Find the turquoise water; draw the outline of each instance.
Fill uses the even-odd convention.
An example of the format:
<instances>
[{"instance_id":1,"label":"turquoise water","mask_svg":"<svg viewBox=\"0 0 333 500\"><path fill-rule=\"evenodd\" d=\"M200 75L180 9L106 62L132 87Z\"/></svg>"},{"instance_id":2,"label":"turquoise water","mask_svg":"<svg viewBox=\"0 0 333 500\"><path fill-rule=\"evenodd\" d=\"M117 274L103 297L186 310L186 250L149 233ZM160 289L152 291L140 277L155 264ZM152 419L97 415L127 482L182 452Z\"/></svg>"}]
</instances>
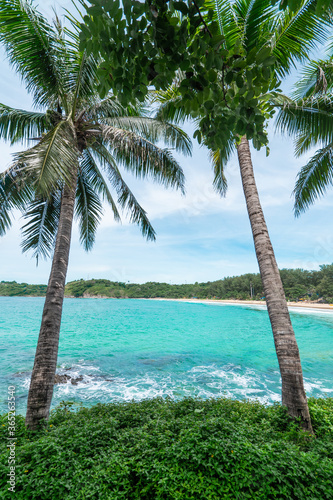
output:
<instances>
[{"instance_id":1,"label":"turquoise water","mask_svg":"<svg viewBox=\"0 0 333 500\"><path fill-rule=\"evenodd\" d=\"M135 400L157 396L170 396L178 399L182 396L252 398L268 403L280 400L281 385L273 339L266 309L260 306L242 306L128 299L122 300L98 299L65 299L58 360L58 373L67 373L73 377L83 375L83 380L76 386L71 383L56 385L53 400L53 406L64 400L81 401L85 405L101 402ZM2 406L7 398L7 385L16 385L18 412L24 413L44 300L40 298L0 297L0 393ZM294 310L291 315L301 355L306 391L309 396L333 395L333 313L324 311Z\"/></svg>"}]
</instances>

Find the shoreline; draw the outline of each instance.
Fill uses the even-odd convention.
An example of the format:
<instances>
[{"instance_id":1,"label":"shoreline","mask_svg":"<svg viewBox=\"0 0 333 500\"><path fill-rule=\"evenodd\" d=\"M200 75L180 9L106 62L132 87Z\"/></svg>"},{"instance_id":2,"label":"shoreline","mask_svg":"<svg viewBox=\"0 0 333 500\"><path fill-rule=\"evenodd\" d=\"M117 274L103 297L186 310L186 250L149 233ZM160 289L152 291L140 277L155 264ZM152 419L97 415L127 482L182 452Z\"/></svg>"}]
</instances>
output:
<instances>
[{"instance_id":1,"label":"shoreline","mask_svg":"<svg viewBox=\"0 0 333 500\"><path fill-rule=\"evenodd\" d=\"M193 299L181 298L183 299L175 298L157 298L149 298L144 300L176 301L181 302L195 303L208 304L214 304L237 305L257 305L266 307L266 301L247 300L227 299ZM324 310L333 312L333 304L322 304L306 302L287 302L288 308L291 307L292 308Z\"/></svg>"},{"instance_id":2,"label":"shoreline","mask_svg":"<svg viewBox=\"0 0 333 500\"><path fill-rule=\"evenodd\" d=\"M64 295L64 298L69 299L104 299L121 300L125 299L130 300L144 300L167 301L171 301L193 303L207 304L243 305L262 306L266 307L266 301L252 300L226 299L205 299L183 298L145 297L135 297L137 298L121 297L118 298L98 295L96 296L85 296L77 297ZM326 304L306 302L287 302L288 308L311 309L321 311L319 310L324 310L333 312L333 304ZM0 297L17 298L45 298L45 296L34 296L30 295L20 296L12 296L4 295Z\"/></svg>"}]
</instances>

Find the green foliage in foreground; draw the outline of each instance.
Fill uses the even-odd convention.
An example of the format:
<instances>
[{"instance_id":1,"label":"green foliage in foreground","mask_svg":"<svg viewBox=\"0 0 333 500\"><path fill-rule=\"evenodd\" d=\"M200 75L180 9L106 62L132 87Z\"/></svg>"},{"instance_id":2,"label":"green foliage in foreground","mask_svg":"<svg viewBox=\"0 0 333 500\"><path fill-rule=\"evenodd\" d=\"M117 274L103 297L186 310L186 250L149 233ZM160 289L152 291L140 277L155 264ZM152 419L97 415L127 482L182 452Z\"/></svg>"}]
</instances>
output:
<instances>
[{"instance_id":1,"label":"green foliage in foreground","mask_svg":"<svg viewBox=\"0 0 333 500\"><path fill-rule=\"evenodd\" d=\"M331 500L333 496L333 398L308 400L316 439L298 429L286 414L285 409L278 404L266 407L256 402L241 402L229 399L205 400L187 398L180 401L156 399L139 402L102 404L72 412L68 404L54 410L46 427L35 434L29 433L24 427L23 417L17 417L17 461L15 498L23 500L99 499L104 500L152 500L167 499L192 500L257 499ZM13 496L6 488L8 455L6 450L7 418L4 414L0 423L1 462L0 499L9 499Z\"/></svg>"}]
</instances>

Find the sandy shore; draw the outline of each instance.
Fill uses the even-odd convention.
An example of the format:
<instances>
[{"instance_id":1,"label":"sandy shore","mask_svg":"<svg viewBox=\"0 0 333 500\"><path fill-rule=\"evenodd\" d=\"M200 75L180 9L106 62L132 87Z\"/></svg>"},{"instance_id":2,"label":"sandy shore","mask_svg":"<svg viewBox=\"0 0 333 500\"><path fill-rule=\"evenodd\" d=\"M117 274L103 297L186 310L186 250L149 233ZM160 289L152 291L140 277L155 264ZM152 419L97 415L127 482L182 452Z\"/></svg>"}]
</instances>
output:
<instances>
[{"instance_id":1,"label":"sandy shore","mask_svg":"<svg viewBox=\"0 0 333 500\"><path fill-rule=\"evenodd\" d=\"M250 305L259 306L261 305L266 306L266 301L242 300L231 299L225 300L199 299L193 299L159 298L152 298L148 300L154 300L177 301L194 303L211 304L217 304L244 305ZM295 308L304 308L320 310L329 310L333 312L333 304L324 304L308 302L288 302L288 307Z\"/></svg>"}]
</instances>

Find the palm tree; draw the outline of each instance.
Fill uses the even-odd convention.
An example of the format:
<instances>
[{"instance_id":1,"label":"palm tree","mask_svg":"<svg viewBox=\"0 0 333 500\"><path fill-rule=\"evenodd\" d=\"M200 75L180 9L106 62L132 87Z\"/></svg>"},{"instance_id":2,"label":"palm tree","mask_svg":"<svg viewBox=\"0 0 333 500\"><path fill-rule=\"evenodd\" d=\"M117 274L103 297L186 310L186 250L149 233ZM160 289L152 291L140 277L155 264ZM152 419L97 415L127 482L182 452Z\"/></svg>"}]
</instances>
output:
<instances>
[{"instance_id":1,"label":"palm tree","mask_svg":"<svg viewBox=\"0 0 333 500\"><path fill-rule=\"evenodd\" d=\"M93 246L96 230L102 214L102 200L110 204L116 221L120 219L117 204L129 212L131 221L138 224L146 239L155 239L155 233L144 211L122 177L120 166L143 178L151 177L164 185L184 189L184 178L182 170L168 150L154 144L161 139L186 155L191 153L191 141L178 127L145 116L140 108L135 106L125 109L110 95L100 101L96 88L98 60L79 51L78 21L69 16L70 28L63 29L57 18L52 26L35 8L30 0L0 0L0 40L4 44L10 63L23 79L38 111L25 111L0 104L0 137L15 143L33 139L36 145L16 154L13 164L0 177L0 235L10 227L12 209L21 209L26 220L23 230L23 251L32 249L37 259L53 252L52 267L48 285L29 392L26 425L34 430L42 419L47 419L52 397L58 350L60 326L73 220L74 216L79 222L81 243L87 251Z\"/></svg>"},{"instance_id":2,"label":"palm tree","mask_svg":"<svg viewBox=\"0 0 333 500\"><path fill-rule=\"evenodd\" d=\"M256 186L250 149L251 132L238 137L231 129L224 149L210 152L215 174L214 186L221 195L225 195L227 184L224 168L232 153L236 150L238 157L243 188L253 236L254 244L268 309L282 381L282 404L286 406L290 415L294 418L301 418L302 427L313 433L304 386L299 351L291 322L281 279ZM315 46L316 40L322 40L325 32L325 23L319 24L315 12L315 1L303 1L300 9L294 14L287 11L279 11L270 0L243 0L230 2L226 0L206 1L206 6L215 8L215 20L218 24L220 33L224 36L223 48L230 50L237 43L241 44L246 53L257 53L269 47L275 59L273 77L278 79L287 75L297 60L304 60L307 56L307 51ZM186 118L186 112L181 106L182 99L177 90L177 85L173 85L166 93L157 92L157 100L162 103L156 117L180 122ZM225 93L232 87L235 97L241 95L237 85L231 83L227 87L221 77L221 102ZM270 95L264 92L260 95L262 121L265 121L265 107ZM208 136L203 136L203 144L210 147ZM196 122L199 128L200 115Z\"/></svg>"},{"instance_id":3,"label":"palm tree","mask_svg":"<svg viewBox=\"0 0 333 500\"><path fill-rule=\"evenodd\" d=\"M297 177L294 192L295 197L294 212L297 217L326 192L327 188L333 184L333 69L333 56L331 55L326 60L312 61L304 70L303 77L298 83L293 96L294 100L281 96L279 102L281 107L277 120L277 126L280 130L296 137L295 144L295 153L298 158L319 143L321 146L305 165L301 169Z\"/></svg>"}]
</instances>

